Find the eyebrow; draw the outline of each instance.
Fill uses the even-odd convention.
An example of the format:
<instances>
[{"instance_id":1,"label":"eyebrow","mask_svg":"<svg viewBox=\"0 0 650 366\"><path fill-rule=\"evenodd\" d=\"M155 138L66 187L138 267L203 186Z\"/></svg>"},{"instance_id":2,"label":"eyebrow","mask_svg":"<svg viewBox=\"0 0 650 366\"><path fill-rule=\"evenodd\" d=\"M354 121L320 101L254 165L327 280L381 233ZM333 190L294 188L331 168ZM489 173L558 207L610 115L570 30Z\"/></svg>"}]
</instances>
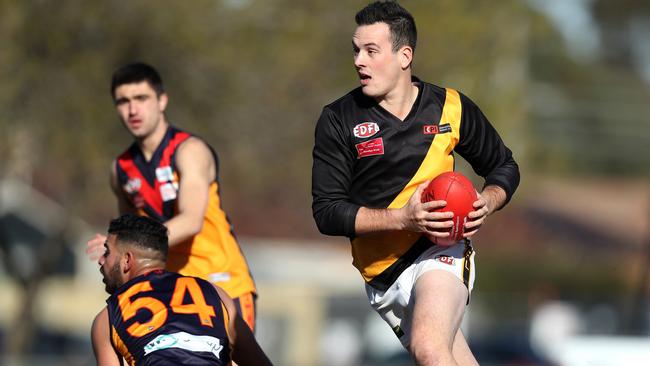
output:
<instances>
[{"instance_id":1,"label":"eyebrow","mask_svg":"<svg viewBox=\"0 0 650 366\"><path fill-rule=\"evenodd\" d=\"M360 46L357 46L353 40L352 42L352 46L356 48L367 47L374 46L379 48L380 47L377 43L373 42L371 42L365 43Z\"/></svg>"},{"instance_id":2,"label":"eyebrow","mask_svg":"<svg viewBox=\"0 0 650 366\"><path fill-rule=\"evenodd\" d=\"M138 99L147 98L145 97L150 97L150 95L146 93L141 93L130 96L123 96L116 99L115 98L115 103L121 102Z\"/></svg>"}]
</instances>

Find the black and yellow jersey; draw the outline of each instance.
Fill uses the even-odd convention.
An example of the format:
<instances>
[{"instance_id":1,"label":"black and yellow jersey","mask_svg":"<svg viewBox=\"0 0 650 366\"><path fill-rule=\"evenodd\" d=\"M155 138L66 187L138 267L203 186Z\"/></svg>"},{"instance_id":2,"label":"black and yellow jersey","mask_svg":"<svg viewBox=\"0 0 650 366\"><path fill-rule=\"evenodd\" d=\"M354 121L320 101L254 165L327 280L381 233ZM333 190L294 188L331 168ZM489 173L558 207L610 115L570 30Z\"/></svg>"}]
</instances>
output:
<instances>
[{"instance_id":1,"label":"black and yellow jersey","mask_svg":"<svg viewBox=\"0 0 650 366\"><path fill-rule=\"evenodd\" d=\"M111 341L117 352L131 365L194 365L230 365L231 357L231 348L228 336L228 326L229 316L215 288L207 281L194 277L182 276L176 273L156 270L132 279L120 287L107 301Z\"/></svg>"},{"instance_id":2,"label":"black and yellow jersey","mask_svg":"<svg viewBox=\"0 0 650 366\"><path fill-rule=\"evenodd\" d=\"M236 298L245 294L256 292L255 285L243 254L235 237L233 229L225 212L221 207L218 178L209 186L209 196L201 232L188 241L170 247L167 264L167 269L184 275L200 277L218 285L226 291L230 297ZM174 157L178 147L193 135L170 126L162 141L148 162L136 142L116 159L116 169L118 182L127 198L139 214L148 216L163 222L172 219L178 212L177 200L180 178ZM215 151L210 147L213 155L218 175L218 158Z\"/></svg>"},{"instance_id":3,"label":"black and yellow jersey","mask_svg":"<svg viewBox=\"0 0 650 366\"><path fill-rule=\"evenodd\" d=\"M443 88L412 78L419 90L417 98L408 116L402 121L380 106L375 100L364 95L359 87L324 108L316 126L312 178L313 214L320 232L329 235L343 235L351 238L353 262L369 285L383 290L432 243L420 234L406 231L383 232L355 238L355 218L359 208L401 208L406 204L418 185L444 172L454 170L454 152L469 162L477 174L485 178L485 185L497 185L503 188L509 201L519 183L519 169L511 153L489 121L470 99L455 90Z\"/></svg>"}]
</instances>

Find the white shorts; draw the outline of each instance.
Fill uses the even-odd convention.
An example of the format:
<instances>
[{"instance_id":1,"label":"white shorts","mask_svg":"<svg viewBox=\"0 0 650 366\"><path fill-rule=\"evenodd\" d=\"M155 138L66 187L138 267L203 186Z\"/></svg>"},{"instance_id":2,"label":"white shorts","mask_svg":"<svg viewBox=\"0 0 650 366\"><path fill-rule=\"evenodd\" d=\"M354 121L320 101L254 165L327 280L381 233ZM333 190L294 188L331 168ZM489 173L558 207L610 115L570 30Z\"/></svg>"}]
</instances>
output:
<instances>
[{"instance_id":1,"label":"white shorts","mask_svg":"<svg viewBox=\"0 0 650 366\"><path fill-rule=\"evenodd\" d=\"M410 343L411 321L414 304L411 300L412 291L419 277L426 272L433 270L443 270L451 273L466 285L470 294L473 288L475 276L474 261L475 253L471 245L463 241L451 246L443 246L433 245L419 256L414 262L402 272L389 288L384 291L377 290L366 283L366 291L370 304L389 325L398 337L403 346L408 349Z\"/></svg>"}]
</instances>

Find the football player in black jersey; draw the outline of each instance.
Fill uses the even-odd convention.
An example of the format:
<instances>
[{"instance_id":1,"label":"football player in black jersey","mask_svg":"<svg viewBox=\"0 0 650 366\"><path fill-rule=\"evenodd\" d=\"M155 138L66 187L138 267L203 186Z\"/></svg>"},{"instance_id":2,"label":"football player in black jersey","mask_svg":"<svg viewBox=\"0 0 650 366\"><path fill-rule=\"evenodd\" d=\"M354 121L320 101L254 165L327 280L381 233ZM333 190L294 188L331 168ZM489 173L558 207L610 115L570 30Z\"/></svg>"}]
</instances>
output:
<instances>
[{"instance_id":1,"label":"football player in black jersey","mask_svg":"<svg viewBox=\"0 0 650 366\"><path fill-rule=\"evenodd\" d=\"M96 317L92 326L92 343L98 366L122 365L123 358L131 365L231 365L234 360L239 365L271 365L270 361L257 343L252 332L238 313L232 299L220 288L200 278L181 275L164 270L168 249L167 227L148 217L126 214L110 222L103 256L99 259L100 269L108 294L107 305Z\"/></svg>"},{"instance_id":2,"label":"football player in black jersey","mask_svg":"<svg viewBox=\"0 0 650 366\"><path fill-rule=\"evenodd\" d=\"M475 254L470 240L490 214L503 207L511 198L519 183L519 170L511 152L479 108L465 95L450 88L442 88L422 81L412 75L412 65L416 44L417 34L413 16L396 2L378 1L367 6L356 14L357 27L352 38L355 65L360 83L359 87L324 107L316 127L312 176L313 214L319 230L324 234L350 237L354 263L366 282L366 290L371 305L391 327L419 365L477 365L460 328L475 276L473 263ZM454 170L455 154L464 158L485 181L464 228L464 239L451 246L436 245L426 237L445 237L453 224L451 212L433 212L445 206L445 201L421 202L421 193L429 181L441 173Z\"/></svg>"}]
</instances>

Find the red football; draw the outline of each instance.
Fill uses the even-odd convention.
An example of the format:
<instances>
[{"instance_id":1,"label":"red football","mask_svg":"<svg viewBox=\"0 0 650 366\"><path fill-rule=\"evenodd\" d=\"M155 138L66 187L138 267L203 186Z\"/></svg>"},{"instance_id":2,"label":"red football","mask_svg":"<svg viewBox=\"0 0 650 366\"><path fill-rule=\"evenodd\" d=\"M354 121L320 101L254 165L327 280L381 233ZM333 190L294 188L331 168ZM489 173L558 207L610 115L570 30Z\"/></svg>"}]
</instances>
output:
<instances>
[{"instance_id":1,"label":"red football","mask_svg":"<svg viewBox=\"0 0 650 366\"><path fill-rule=\"evenodd\" d=\"M435 211L444 212L452 211L454 214L453 220L454 224L450 231L450 236L443 238L438 238L427 235L430 240L439 245L449 246L454 244L463 238L464 228L468 213L474 210L473 204L478 198L475 188L469 179L460 173L456 172L446 172L439 175L430 182L423 192L421 198L421 202L427 202L435 200L445 200L447 205Z\"/></svg>"}]
</instances>

